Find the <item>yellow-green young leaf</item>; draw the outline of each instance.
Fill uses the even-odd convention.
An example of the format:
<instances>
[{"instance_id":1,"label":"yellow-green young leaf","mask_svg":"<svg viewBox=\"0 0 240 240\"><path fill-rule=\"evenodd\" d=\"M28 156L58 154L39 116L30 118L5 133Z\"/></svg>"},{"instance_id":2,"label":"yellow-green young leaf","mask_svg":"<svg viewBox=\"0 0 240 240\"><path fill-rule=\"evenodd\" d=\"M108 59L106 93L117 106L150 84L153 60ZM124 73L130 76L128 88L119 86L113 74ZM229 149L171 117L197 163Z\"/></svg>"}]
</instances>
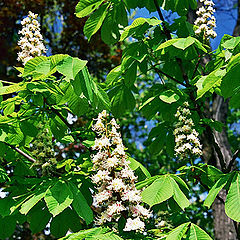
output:
<instances>
[{"instance_id":1,"label":"yellow-green young leaf","mask_svg":"<svg viewBox=\"0 0 240 240\"><path fill-rule=\"evenodd\" d=\"M154 18L152 19L142 18L138 18L133 21L133 22L130 26L126 27L124 31L121 35L120 41L122 41L133 34L136 33L138 34L141 33L143 34L147 29L149 25L153 26L157 25L161 23L161 21Z\"/></svg>"},{"instance_id":2,"label":"yellow-green young leaf","mask_svg":"<svg viewBox=\"0 0 240 240\"><path fill-rule=\"evenodd\" d=\"M64 58L62 61L57 64L57 71L61 73L62 74L68 78L66 79L74 79L75 77L78 73L80 71L86 66L87 62L88 61L82 60L80 59L75 57L75 58L69 56L69 57Z\"/></svg>"},{"instance_id":3,"label":"yellow-green young leaf","mask_svg":"<svg viewBox=\"0 0 240 240\"><path fill-rule=\"evenodd\" d=\"M227 216L235 221L240 222L240 176L238 172L233 178L229 190L226 200L225 205L225 211Z\"/></svg>"},{"instance_id":4,"label":"yellow-green young leaf","mask_svg":"<svg viewBox=\"0 0 240 240\"><path fill-rule=\"evenodd\" d=\"M172 90L167 90L163 92L159 95L159 97L160 99L165 102L170 104L179 100L180 98L181 97Z\"/></svg>"},{"instance_id":5,"label":"yellow-green young leaf","mask_svg":"<svg viewBox=\"0 0 240 240\"><path fill-rule=\"evenodd\" d=\"M44 192L34 194L34 196L24 203L21 207L20 212L21 214L25 214L26 215L40 200L46 195L46 191Z\"/></svg>"},{"instance_id":6,"label":"yellow-green young leaf","mask_svg":"<svg viewBox=\"0 0 240 240\"><path fill-rule=\"evenodd\" d=\"M104 4L90 16L86 22L83 30L85 35L88 39L90 42L91 37L99 30L107 14L108 9L109 5L110 4Z\"/></svg>"},{"instance_id":7,"label":"yellow-green young leaf","mask_svg":"<svg viewBox=\"0 0 240 240\"><path fill-rule=\"evenodd\" d=\"M148 187L142 192L142 201L152 206L167 200L168 199L173 196L173 188L172 186L170 177L168 175L164 175L157 179Z\"/></svg>"},{"instance_id":8,"label":"yellow-green young leaf","mask_svg":"<svg viewBox=\"0 0 240 240\"><path fill-rule=\"evenodd\" d=\"M206 232L196 225L192 223L191 224L189 232L189 238L187 239L192 240L212 240L212 239Z\"/></svg>"},{"instance_id":9,"label":"yellow-green young leaf","mask_svg":"<svg viewBox=\"0 0 240 240\"><path fill-rule=\"evenodd\" d=\"M176 39L172 39L165 42L161 44L160 43L160 47L159 45L158 48L154 51L158 51L158 50L166 48L172 45L177 42L180 38Z\"/></svg>"},{"instance_id":10,"label":"yellow-green young leaf","mask_svg":"<svg viewBox=\"0 0 240 240\"><path fill-rule=\"evenodd\" d=\"M15 84L8 86L0 86L0 95L10 94L16 92L23 90L26 88L26 84L18 83L19 84Z\"/></svg>"},{"instance_id":11,"label":"yellow-green young leaf","mask_svg":"<svg viewBox=\"0 0 240 240\"><path fill-rule=\"evenodd\" d=\"M179 226L171 231L166 238L166 240L181 240L184 235L186 232L190 223L190 222L186 223L185 223Z\"/></svg>"},{"instance_id":12,"label":"yellow-green young leaf","mask_svg":"<svg viewBox=\"0 0 240 240\"><path fill-rule=\"evenodd\" d=\"M180 38L177 42L173 43L173 46L180 49L184 50L193 44L194 44L195 41L196 40L191 37L186 37L188 38Z\"/></svg>"},{"instance_id":13,"label":"yellow-green young leaf","mask_svg":"<svg viewBox=\"0 0 240 240\"><path fill-rule=\"evenodd\" d=\"M72 203L73 199L73 195L66 183L61 181L58 181L54 186L48 189L44 198L50 213L54 216L58 215L60 213L65 209Z\"/></svg>"},{"instance_id":14,"label":"yellow-green young leaf","mask_svg":"<svg viewBox=\"0 0 240 240\"><path fill-rule=\"evenodd\" d=\"M196 84L197 88L198 88L197 93L197 99L201 98L202 96L214 87L220 86L222 79L226 73L226 70L224 70L218 69L214 71L207 76L200 78Z\"/></svg>"},{"instance_id":15,"label":"yellow-green young leaf","mask_svg":"<svg viewBox=\"0 0 240 240\"><path fill-rule=\"evenodd\" d=\"M76 16L80 18L84 17L90 14L91 13L100 6L100 4L105 0L80 0L76 6L75 11Z\"/></svg>"},{"instance_id":16,"label":"yellow-green young leaf","mask_svg":"<svg viewBox=\"0 0 240 240\"><path fill-rule=\"evenodd\" d=\"M190 203L188 199L187 199L185 195L179 187L175 180L172 178L171 177L171 182L173 189L173 197L174 199L181 208L184 209L190 205Z\"/></svg>"},{"instance_id":17,"label":"yellow-green young leaf","mask_svg":"<svg viewBox=\"0 0 240 240\"><path fill-rule=\"evenodd\" d=\"M207 197L204 202L204 205L208 207L210 207L214 201L216 197L223 187L226 185L229 178L229 175L224 175L226 176L221 177L214 185L209 192L208 196Z\"/></svg>"}]
</instances>

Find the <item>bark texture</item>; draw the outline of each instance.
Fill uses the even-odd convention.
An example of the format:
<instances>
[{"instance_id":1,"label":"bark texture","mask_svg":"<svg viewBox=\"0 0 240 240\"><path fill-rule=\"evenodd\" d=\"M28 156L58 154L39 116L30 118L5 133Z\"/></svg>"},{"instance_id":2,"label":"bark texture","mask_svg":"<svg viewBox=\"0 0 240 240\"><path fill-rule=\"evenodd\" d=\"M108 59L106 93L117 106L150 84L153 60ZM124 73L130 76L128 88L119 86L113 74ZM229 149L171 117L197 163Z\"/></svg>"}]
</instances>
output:
<instances>
[{"instance_id":1,"label":"bark texture","mask_svg":"<svg viewBox=\"0 0 240 240\"><path fill-rule=\"evenodd\" d=\"M237 230L239 232L238 224L233 222L225 213L225 206L224 204L227 194L225 190L223 190L219 193L219 197L224 201L222 201L216 198L214 202L212 207L213 213L213 219L215 240L235 240L240 239L239 234L237 234ZM206 101L205 106L205 115L209 118L216 120L225 124L227 119L228 110L228 101L224 101L223 97L216 95L214 95L212 99L212 105L210 100ZM221 166L219 158L217 153L209 137L209 133L205 132L202 136L203 148L203 159L205 162L214 166L221 170L223 170ZM213 131L214 137L216 142L220 148L227 168L232 158L231 146L230 146L227 135L227 131L225 128L220 132ZM236 25L233 32L233 36L240 36L240 0L238 0L238 16L237 20ZM193 24L196 17L195 11L190 11L188 15L188 21ZM202 65L204 65L211 59L207 58L203 59ZM198 8L201 4L198 0Z\"/></svg>"},{"instance_id":2,"label":"bark texture","mask_svg":"<svg viewBox=\"0 0 240 240\"><path fill-rule=\"evenodd\" d=\"M224 203L217 199L216 199L212 207L213 211L214 231L216 240L233 240L237 239L237 236L233 221L225 215L225 208ZM212 116L214 120L221 122L225 124L226 122L228 110L228 101L224 101L223 97L216 95L213 102L212 109ZM219 146L224 157L225 163L227 167L232 159L232 154L230 145L228 140L227 133L225 128L223 128L222 132L218 132L214 131L214 135L217 143ZM215 151L213 151L213 155L212 157L214 160L213 164L219 169L221 169L220 161ZM225 202L226 198L226 191L222 190L219 195Z\"/></svg>"}]
</instances>

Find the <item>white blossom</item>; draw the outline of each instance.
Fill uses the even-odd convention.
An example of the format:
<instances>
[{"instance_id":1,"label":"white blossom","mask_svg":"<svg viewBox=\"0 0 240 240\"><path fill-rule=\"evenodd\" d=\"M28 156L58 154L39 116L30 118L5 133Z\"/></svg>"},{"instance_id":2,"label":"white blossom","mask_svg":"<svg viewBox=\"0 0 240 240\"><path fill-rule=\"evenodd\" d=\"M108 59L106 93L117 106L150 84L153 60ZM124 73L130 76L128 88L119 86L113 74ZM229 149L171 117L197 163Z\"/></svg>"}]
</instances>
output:
<instances>
[{"instance_id":1,"label":"white blossom","mask_svg":"<svg viewBox=\"0 0 240 240\"><path fill-rule=\"evenodd\" d=\"M183 158L188 157L192 155L199 156L202 154L201 146L199 138L198 133L194 128L194 124L192 119L191 118L191 114L190 109L186 107L190 105L188 103L184 103L183 106L185 107L179 107L175 115L177 117L178 121L178 122L174 131L175 139L175 154L181 158Z\"/></svg>"},{"instance_id":2,"label":"white blossom","mask_svg":"<svg viewBox=\"0 0 240 240\"><path fill-rule=\"evenodd\" d=\"M214 16L213 15L213 14L215 11L214 7L213 9L214 4L212 0L201 0L201 1L203 4L204 5L197 10L196 13L198 16L198 17L194 23L198 27L195 32L195 34L199 35L199 34L203 33L205 39L209 40L211 38L215 38L217 35L214 29L216 26L216 21Z\"/></svg>"},{"instance_id":3,"label":"white blossom","mask_svg":"<svg viewBox=\"0 0 240 240\"><path fill-rule=\"evenodd\" d=\"M95 222L98 226L110 222L117 222L120 217L123 216L128 219L125 227L126 231L144 231L145 223L141 220L150 218L152 215L149 210L142 206L141 191L137 190L135 184L137 178L129 166L128 156L126 155L124 146L121 138L121 134L117 130L120 126L117 124L115 119L113 119L108 123L109 114L105 110L99 114L95 124L91 128L96 132L98 136L95 140L95 144L91 149L96 150L96 154L90 155L93 163L93 168L96 172L91 178L93 183L96 184L97 193L93 197L93 205L101 212ZM132 216L138 217L134 219L129 218Z\"/></svg>"},{"instance_id":4,"label":"white blossom","mask_svg":"<svg viewBox=\"0 0 240 240\"><path fill-rule=\"evenodd\" d=\"M21 25L23 26L22 30L18 33L22 35L22 36L18 42L19 47L20 46L21 50L18 54L18 61L22 62L24 66L25 65L27 61L35 57L43 55L46 51L46 49L43 43L43 38L40 32L40 25L36 19L38 15L31 12L29 12L28 16L21 21Z\"/></svg>"},{"instance_id":5,"label":"white blossom","mask_svg":"<svg viewBox=\"0 0 240 240\"><path fill-rule=\"evenodd\" d=\"M138 217L134 219L128 218L124 229L122 230L125 231L140 230L144 230L145 226L145 223L142 221L141 221L139 217Z\"/></svg>"}]
</instances>

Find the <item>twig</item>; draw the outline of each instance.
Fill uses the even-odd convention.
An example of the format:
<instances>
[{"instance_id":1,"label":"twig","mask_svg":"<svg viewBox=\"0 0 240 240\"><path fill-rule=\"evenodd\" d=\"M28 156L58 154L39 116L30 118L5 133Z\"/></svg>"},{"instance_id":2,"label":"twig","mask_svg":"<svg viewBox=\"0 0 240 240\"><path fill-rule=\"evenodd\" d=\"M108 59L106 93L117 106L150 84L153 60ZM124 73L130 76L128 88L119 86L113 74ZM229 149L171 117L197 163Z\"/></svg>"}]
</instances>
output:
<instances>
[{"instance_id":1,"label":"twig","mask_svg":"<svg viewBox=\"0 0 240 240\"><path fill-rule=\"evenodd\" d=\"M51 106L50 105L50 110L54 113L64 122L67 127L71 129L72 127L71 123L70 125L69 123L59 112L59 111Z\"/></svg>"},{"instance_id":2,"label":"twig","mask_svg":"<svg viewBox=\"0 0 240 240\"><path fill-rule=\"evenodd\" d=\"M163 22L162 25L163 23L163 29L166 36L169 41L171 39L171 35L165 24L165 21L160 8L158 4L157 0L154 0L154 4L157 10L158 14L160 18Z\"/></svg>"},{"instance_id":3,"label":"twig","mask_svg":"<svg viewBox=\"0 0 240 240\"><path fill-rule=\"evenodd\" d=\"M240 153L240 149L238 149L234 154L227 168L227 172L230 172L234 162Z\"/></svg>"},{"instance_id":4,"label":"twig","mask_svg":"<svg viewBox=\"0 0 240 240\"><path fill-rule=\"evenodd\" d=\"M36 161L36 160L24 152L18 148L12 145L5 142L4 141L5 144L20 154L26 158L33 163L37 162Z\"/></svg>"},{"instance_id":5,"label":"twig","mask_svg":"<svg viewBox=\"0 0 240 240\"><path fill-rule=\"evenodd\" d=\"M166 76L167 77L176 82L186 87L186 84L169 75L166 73L165 73L161 70L153 66L154 70L159 73Z\"/></svg>"}]
</instances>

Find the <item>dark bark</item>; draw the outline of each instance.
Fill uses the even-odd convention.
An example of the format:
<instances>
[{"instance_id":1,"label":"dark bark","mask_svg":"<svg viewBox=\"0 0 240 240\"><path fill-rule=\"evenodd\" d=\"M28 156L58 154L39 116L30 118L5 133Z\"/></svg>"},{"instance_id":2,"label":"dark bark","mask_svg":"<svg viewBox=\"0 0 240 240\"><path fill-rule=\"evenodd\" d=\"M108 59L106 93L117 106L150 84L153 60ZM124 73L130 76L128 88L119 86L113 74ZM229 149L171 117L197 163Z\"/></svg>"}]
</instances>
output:
<instances>
[{"instance_id":1,"label":"dark bark","mask_svg":"<svg viewBox=\"0 0 240 240\"><path fill-rule=\"evenodd\" d=\"M214 231L216 240L233 240L237 239L236 230L234 226L234 222L225 214L225 208L224 204L218 199L216 199L212 207L213 211ZM212 108L212 115L213 119L225 124L226 122L228 110L228 101L224 101L223 97L216 95L214 98ZM226 128L223 128L222 132L214 131L215 138L223 154L226 166L228 166L232 158L232 154L230 145L228 140ZM218 169L222 169L221 168L220 162L217 155L214 150L212 159L214 159L213 163ZM219 195L225 202L226 196L226 191L222 190Z\"/></svg>"},{"instance_id":2,"label":"dark bark","mask_svg":"<svg viewBox=\"0 0 240 240\"><path fill-rule=\"evenodd\" d=\"M233 240L240 239L237 235L237 231L239 232L238 224L226 216L224 203L226 198L226 191L222 190L219 194L220 198L216 198L213 204L212 208L213 212L213 216L214 230L215 240ZM205 111L204 113L206 117L216 120L225 124L227 119L228 110L228 101L224 101L223 97L215 95L214 94L212 104L209 104L210 100L208 99L205 104ZM214 166L221 170L223 170L217 153L209 137L208 131L202 134L203 150L203 159L205 162ZM214 131L215 140L220 148L225 162L225 167L228 171L229 164L233 158L233 155L231 151L231 147L228 140L226 128L223 128L222 132ZM234 31L233 36L240 36L240 0L238 0L238 17ZM188 15L188 21L193 24L196 17L195 11L190 11ZM211 59L206 58L202 60L201 64L204 65ZM233 169L235 165L234 161L232 169ZM201 3L198 2L199 7ZM220 200L221 198L224 202Z\"/></svg>"}]
</instances>

